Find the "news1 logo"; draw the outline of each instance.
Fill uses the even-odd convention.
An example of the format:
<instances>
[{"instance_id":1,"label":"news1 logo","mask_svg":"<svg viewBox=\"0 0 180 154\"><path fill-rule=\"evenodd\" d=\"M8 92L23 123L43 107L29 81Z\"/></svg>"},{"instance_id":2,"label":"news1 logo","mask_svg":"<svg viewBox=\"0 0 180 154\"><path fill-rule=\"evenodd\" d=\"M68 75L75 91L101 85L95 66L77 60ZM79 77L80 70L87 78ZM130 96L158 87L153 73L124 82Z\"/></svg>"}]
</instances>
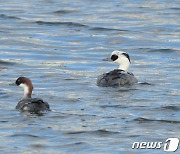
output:
<instances>
[{"instance_id":1,"label":"news1 logo","mask_svg":"<svg viewBox=\"0 0 180 154\"><path fill-rule=\"evenodd\" d=\"M164 151L169 151L174 152L178 149L179 143L179 139L177 138L168 138L165 142L164 147Z\"/></svg>"},{"instance_id":2,"label":"news1 logo","mask_svg":"<svg viewBox=\"0 0 180 154\"><path fill-rule=\"evenodd\" d=\"M163 147L163 150L169 152L174 152L178 149L179 143L179 139L177 138L168 138L164 143L162 142L134 142L132 146L132 149L159 149Z\"/></svg>"}]
</instances>

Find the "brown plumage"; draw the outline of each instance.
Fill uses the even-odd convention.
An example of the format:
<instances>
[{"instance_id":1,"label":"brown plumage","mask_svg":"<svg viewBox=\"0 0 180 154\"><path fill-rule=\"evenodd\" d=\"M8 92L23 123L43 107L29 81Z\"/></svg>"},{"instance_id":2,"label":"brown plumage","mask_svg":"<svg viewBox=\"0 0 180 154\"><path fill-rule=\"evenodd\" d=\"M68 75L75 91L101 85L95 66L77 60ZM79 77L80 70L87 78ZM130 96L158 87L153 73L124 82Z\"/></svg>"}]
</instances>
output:
<instances>
[{"instance_id":1,"label":"brown plumage","mask_svg":"<svg viewBox=\"0 0 180 154\"><path fill-rule=\"evenodd\" d=\"M35 112L35 113L43 111L49 111L50 109L49 105L48 103L43 101L42 99L36 98L31 98L32 90L33 90L33 86L31 80L25 77L19 77L16 81L15 83L16 85L24 88L24 95L23 97L19 102L16 107L16 109L23 111Z\"/></svg>"}]
</instances>

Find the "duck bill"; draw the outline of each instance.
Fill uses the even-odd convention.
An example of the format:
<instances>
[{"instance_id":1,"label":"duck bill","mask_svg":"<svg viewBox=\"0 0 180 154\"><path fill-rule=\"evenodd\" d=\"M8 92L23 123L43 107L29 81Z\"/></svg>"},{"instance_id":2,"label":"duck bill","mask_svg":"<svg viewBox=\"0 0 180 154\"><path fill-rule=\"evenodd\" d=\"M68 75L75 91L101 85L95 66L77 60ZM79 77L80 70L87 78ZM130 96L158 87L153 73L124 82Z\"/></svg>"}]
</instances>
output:
<instances>
[{"instance_id":1,"label":"duck bill","mask_svg":"<svg viewBox=\"0 0 180 154\"><path fill-rule=\"evenodd\" d=\"M109 58L111 57L106 57L108 58L104 58L103 61L113 61Z\"/></svg>"},{"instance_id":2,"label":"duck bill","mask_svg":"<svg viewBox=\"0 0 180 154\"><path fill-rule=\"evenodd\" d=\"M16 83L11 83L8 85L13 86L17 86Z\"/></svg>"}]
</instances>

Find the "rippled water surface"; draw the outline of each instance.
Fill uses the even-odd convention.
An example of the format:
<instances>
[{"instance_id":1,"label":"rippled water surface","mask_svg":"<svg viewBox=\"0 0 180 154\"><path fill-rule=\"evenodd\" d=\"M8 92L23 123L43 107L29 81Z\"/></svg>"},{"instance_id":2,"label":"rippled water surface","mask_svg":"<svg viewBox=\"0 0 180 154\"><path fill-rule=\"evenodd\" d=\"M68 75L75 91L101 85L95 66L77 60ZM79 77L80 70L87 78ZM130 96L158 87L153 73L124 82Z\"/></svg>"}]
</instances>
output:
<instances>
[{"instance_id":1,"label":"rippled water surface","mask_svg":"<svg viewBox=\"0 0 180 154\"><path fill-rule=\"evenodd\" d=\"M108 0L88 0L84 1L78 0L33 0L29 1L19 0L0 0L0 77L0 153L102 153L118 153L122 152L133 153L142 153L146 152L157 153L162 153L164 149L144 150L131 149L132 143L136 141L159 142L163 142L170 137L176 137L180 138L180 104L180 83L180 57L180 5L179 0L172 1L168 0L144 1ZM102 88L96 86L96 79L98 75L118 67L116 65L104 60L115 49L123 50L129 53L131 58L131 70L139 80L138 84L129 88ZM39 97L49 102L52 111L41 116L24 113L20 113L15 110L15 106L23 94L23 90L18 87L10 87L9 83L14 82L18 76L26 76L30 78L34 85L33 97Z\"/></svg>"}]
</instances>

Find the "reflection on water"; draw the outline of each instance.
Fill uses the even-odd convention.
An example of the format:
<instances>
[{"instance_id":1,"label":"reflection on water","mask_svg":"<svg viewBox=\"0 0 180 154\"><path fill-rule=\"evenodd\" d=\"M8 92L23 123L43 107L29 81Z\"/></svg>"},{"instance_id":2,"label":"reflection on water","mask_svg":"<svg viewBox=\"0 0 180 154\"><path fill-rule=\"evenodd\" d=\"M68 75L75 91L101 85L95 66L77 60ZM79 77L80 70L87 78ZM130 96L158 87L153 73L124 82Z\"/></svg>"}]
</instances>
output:
<instances>
[{"instance_id":1,"label":"reflection on water","mask_svg":"<svg viewBox=\"0 0 180 154\"><path fill-rule=\"evenodd\" d=\"M1 122L0 134L1 138L0 145L2 153L24 153L28 151L32 153L42 152L53 153L77 153L116 153L121 151L136 152L145 152L138 150L131 150L132 143L136 141L163 142L170 137L180 137L179 130L179 93L180 73L179 75L180 61L179 56L180 50L179 13L180 15L179 1L128 1L88 1L81 1L77 0L71 1L61 1L53 0L49 1L35 0L25 2L21 0L7 1L2 0L0 3L0 37L0 73L1 77L0 84L0 124ZM104 88L96 86L96 76L118 67L114 64L105 60L114 49L120 49L129 53L132 61L131 70L139 80L139 83L129 88ZM34 84L34 91L33 96L42 98L47 101L51 106L52 111L42 115L35 115L24 113L20 113L14 109L16 105L23 93L22 89L8 86L19 76L26 76L30 78ZM162 149L156 150L156 152L161 153ZM148 148L147 152L155 152Z\"/></svg>"}]
</instances>

